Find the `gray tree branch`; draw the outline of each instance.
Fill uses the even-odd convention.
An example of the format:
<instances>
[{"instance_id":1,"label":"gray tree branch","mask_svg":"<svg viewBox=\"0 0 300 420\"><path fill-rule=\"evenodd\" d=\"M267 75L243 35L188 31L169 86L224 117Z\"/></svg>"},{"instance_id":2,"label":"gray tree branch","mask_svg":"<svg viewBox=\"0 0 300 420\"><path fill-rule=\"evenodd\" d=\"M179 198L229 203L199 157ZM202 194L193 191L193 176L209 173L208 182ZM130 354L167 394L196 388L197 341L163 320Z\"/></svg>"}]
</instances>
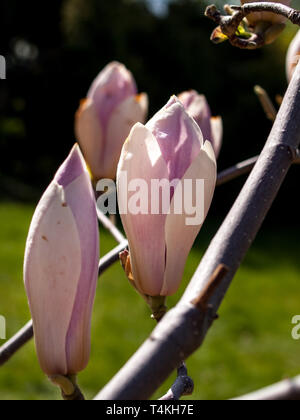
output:
<instances>
[{"instance_id":1,"label":"gray tree branch","mask_svg":"<svg viewBox=\"0 0 300 420\"><path fill-rule=\"evenodd\" d=\"M233 399L236 400L240 400L245 401L249 400L256 401L272 401L276 400L278 401L282 400L287 401L293 401L300 400L300 376L293 379L287 379L278 383L258 391Z\"/></svg>"}]
</instances>

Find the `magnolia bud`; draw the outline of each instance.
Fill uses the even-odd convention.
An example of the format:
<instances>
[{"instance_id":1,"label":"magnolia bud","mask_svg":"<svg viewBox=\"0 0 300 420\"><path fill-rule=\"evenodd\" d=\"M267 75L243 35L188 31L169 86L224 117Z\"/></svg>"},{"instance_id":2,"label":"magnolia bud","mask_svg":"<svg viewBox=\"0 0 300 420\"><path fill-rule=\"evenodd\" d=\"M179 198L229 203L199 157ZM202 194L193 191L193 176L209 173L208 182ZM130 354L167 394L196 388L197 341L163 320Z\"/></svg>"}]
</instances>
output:
<instances>
[{"instance_id":1,"label":"magnolia bud","mask_svg":"<svg viewBox=\"0 0 300 420\"><path fill-rule=\"evenodd\" d=\"M212 117L210 108L205 96L197 93L199 92L192 90L181 93L178 98L182 103L188 113L197 123L201 129L204 140L208 140L212 143L216 157L218 158L222 146L223 128L222 117Z\"/></svg>"},{"instance_id":2,"label":"magnolia bud","mask_svg":"<svg viewBox=\"0 0 300 420\"><path fill-rule=\"evenodd\" d=\"M148 98L146 94L137 95L137 88L132 75L121 63L113 62L106 67L98 76L93 83L88 93L87 99L83 101L76 115L75 122L75 127L76 135L85 158L93 176L97 180L104 178L115 179L118 162L123 144L134 124L138 122L145 122L148 109Z\"/></svg>"},{"instance_id":3,"label":"magnolia bud","mask_svg":"<svg viewBox=\"0 0 300 420\"><path fill-rule=\"evenodd\" d=\"M299 30L294 38L291 43L289 47L286 59L286 68L287 78L290 83L290 81L293 75L295 69L298 63L300 56L300 30Z\"/></svg>"},{"instance_id":4,"label":"magnolia bud","mask_svg":"<svg viewBox=\"0 0 300 420\"><path fill-rule=\"evenodd\" d=\"M35 212L30 228L26 246L24 268L24 280L33 322L37 353L42 370L49 376L58 375L73 375L84 369L88 363L90 352L90 338L91 316L98 275L99 235L93 190L86 166L78 146L75 146L67 159L56 174L54 179L42 197Z\"/></svg>"},{"instance_id":5,"label":"magnolia bud","mask_svg":"<svg viewBox=\"0 0 300 420\"><path fill-rule=\"evenodd\" d=\"M212 199L216 182L216 163L213 149L209 141L204 142L203 137L198 125L186 112L181 103L175 97L145 125L136 123L123 147L117 174L118 198L122 221L129 241L130 257L122 254L122 262L132 283L141 294L147 297L169 296L177 291L181 281L186 261L192 246L208 212ZM197 204L191 213L185 202L193 199ZM201 212L201 217L191 221L191 216L196 210ZM196 187L196 184L203 185L200 193ZM156 188L160 182L161 189ZM191 188L184 188L187 184Z\"/></svg>"}]
</instances>

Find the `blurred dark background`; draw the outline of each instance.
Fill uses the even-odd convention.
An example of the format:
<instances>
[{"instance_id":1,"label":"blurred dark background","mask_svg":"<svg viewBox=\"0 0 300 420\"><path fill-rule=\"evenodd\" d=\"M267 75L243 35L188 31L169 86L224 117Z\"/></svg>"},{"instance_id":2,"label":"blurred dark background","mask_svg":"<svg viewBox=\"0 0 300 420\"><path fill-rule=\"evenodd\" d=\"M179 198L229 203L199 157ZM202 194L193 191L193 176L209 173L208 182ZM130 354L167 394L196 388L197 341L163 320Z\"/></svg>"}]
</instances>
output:
<instances>
[{"instance_id":1,"label":"blurred dark background","mask_svg":"<svg viewBox=\"0 0 300 420\"><path fill-rule=\"evenodd\" d=\"M7 80L0 80L0 199L19 199L23 201L36 201L69 151L74 141L73 119L80 100L84 97L94 77L109 61L116 60L123 62L134 74L140 91L148 92L150 99L150 116L165 104L171 94L193 88L206 95L214 115L222 115L224 122L224 143L219 162L219 170L259 153L270 131L271 124L266 118L253 91L254 85L258 84L265 87L273 100L277 94L283 95L287 87L285 72L285 56L287 47L296 29L290 26L272 46L256 51L240 51L226 43L215 47L209 39L215 24L203 16L206 2L193 0L174 0L157 3L144 0L56 0L40 2L35 1L1 0L0 9L0 54L7 58ZM296 223L298 214L294 192L298 189L298 180L297 168L293 168L269 218L270 223ZM214 200L213 214L223 217L230 207L242 184L243 179L220 188ZM287 204L289 208L289 218L284 217Z\"/></svg>"}]
</instances>

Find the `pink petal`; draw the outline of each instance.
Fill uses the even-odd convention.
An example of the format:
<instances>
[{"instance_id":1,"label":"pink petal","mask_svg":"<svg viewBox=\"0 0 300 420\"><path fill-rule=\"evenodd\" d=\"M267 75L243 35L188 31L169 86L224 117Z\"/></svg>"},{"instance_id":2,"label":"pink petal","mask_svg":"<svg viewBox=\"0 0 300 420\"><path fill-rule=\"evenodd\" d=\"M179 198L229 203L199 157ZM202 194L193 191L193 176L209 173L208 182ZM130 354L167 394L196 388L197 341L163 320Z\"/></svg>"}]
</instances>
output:
<instances>
[{"instance_id":1,"label":"pink petal","mask_svg":"<svg viewBox=\"0 0 300 420\"><path fill-rule=\"evenodd\" d=\"M152 215L150 206L146 215L139 214L135 215L128 212L121 215L123 224L129 243L133 273L136 284L140 292L148 295L155 296L159 295L163 284L165 264L165 251L164 230L166 215ZM119 205L122 209L126 200L125 186L122 185L124 173L127 172L128 183L132 180L137 179L141 179L145 181L148 187L149 195L148 194L149 206L151 205L151 179L168 179L168 174L167 167L155 138L149 129L140 124L136 124L132 130L128 139L124 145L117 175L118 195ZM128 201L130 198L135 193L128 193Z\"/></svg>"},{"instance_id":2,"label":"pink petal","mask_svg":"<svg viewBox=\"0 0 300 420\"><path fill-rule=\"evenodd\" d=\"M118 105L129 97L137 94L137 87L131 72L128 71L125 66L117 62L113 62L106 66L100 73L93 83L88 93L88 98L90 98L94 104L104 132L105 134L109 119L113 111Z\"/></svg>"},{"instance_id":3,"label":"pink petal","mask_svg":"<svg viewBox=\"0 0 300 420\"><path fill-rule=\"evenodd\" d=\"M166 258L166 265L164 283L163 287L160 293L163 296L171 295L177 292L182 278L186 261L195 240L203 224L192 226L188 226L185 220L191 216L185 213L178 215L172 212L166 217L165 233L166 249L167 247ZM197 157L192 163L186 172L182 180L189 180L204 179L205 183L204 185L205 191L204 216L206 218L213 196L216 183L216 162L214 152L210 142L207 141ZM174 202L176 195L176 191L171 204L171 210L174 206Z\"/></svg>"},{"instance_id":4,"label":"pink petal","mask_svg":"<svg viewBox=\"0 0 300 420\"><path fill-rule=\"evenodd\" d=\"M221 117L212 117L210 121L211 121L212 139L212 143L216 157L217 158L218 158L221 151L223 138L223 122Z\"/></svg>"},{"instance_id":5,"label":"pink petal","mask_svg":"<svg viewBox=\"0 0 300 420\"><path fill-rule=\"evenodd\" d=\"M202 132L204 140L210 140L211 142L212 137L211 126L210 122L211 116L211 111L207 101L204 95L200 95L195 91L194 90L185 92L179 95L179 99L183 104L185 108L188 113L196 122L199 126Z\"/></svg>"},{"instance_id":6,"label":"pink petal","mask_svg":"<svg viewBox=\"0 0 300 420\"><path fill-rule=\"evenodd\" d=\"M97 273L99 250L98 228L94 196L88 172L77 144L72 150L69 156L57 173L53 181L39 203L31 225L26 248L24 272L25 276L25 283L33 319L38 356L43 370L49 375L61 374L63 375L77 373L85 367L89 359L90 345L90 330L91 314L97 279Z\"/></svg>"},{"instance_id":7,"label":"pink petal","mask_svg":"<svg viewBox=\"0 0 300 420\"><path fill-rule=\"evenodd\" d=\"M146 124L146 127L152 132L160 147L162 155L168 167L168 179L171 181L175 179L181 179L192 162L199 153L203 142L203 138L200 129L193 119L186 113L181 103L174 97L171 101Z\"/></svg>"},{"instance_id":8,"label":"pink petal","mask_svg":"<svg viewBox=\"0 0 300 420\"><path fill-rule=\"evenodd\" d=\"M75 144L66 160L61 166L55 176L54 180L60 185L65 188L66 187L87 171L85 162L77 144Z\"/></svg>"},{"instance_id":9,"label":"pink petal","mask_svg":"<svg viewBox=\"0 0 300 420\"><path fill-rule=\"evenodd\" d=\"M105 140L103 135L103 131L99 119L98 119L95 107L91 100L86 100L81 106L80 110L77 112L75 122L75 132L82 151L93 175L96 180L106 176L103 166L104 162L103 160Z\"/></svg>"},{"instance_id":10,"label":"pink petal","mask_svg":"<svg viewBox=\"0 0 300 420\"><path fill-rule=\"evenodd\" d=\"M146 94L143 94L135 96L131 96L121 103L112 113L108 124L106 142L104 148L102 161L103 169L103 173L105 173L107 178L115 179L117 168L121 153L122 148L125 141L129 135L130 131L134 125L138 122L144 123L145 122L148 109L148 98Z\"/></svg>"},{"instance_id":11,"label":"pink petal","mask_svg":"<svg viewBox=\"0 0 300 420\"><path fill-rule=\"evenodd\" d=\"M66 206L63 188L53 181L40 201L31 224L26 247L24 269L25 286L27 291L33 321L37 351L41 366L45 373L49 375L57 374L66 375L68 371L66 352L66 337L74 306L81 269L81 246L75 219L70 208Z\"/></svg>"},{"instance_id":12,"label":"pink petal","mask_svg":"<svg viewBox=\"0 0 300 420\"><path fill-rule=\"evenodd\" d=\"M82 260L81 265L81 271L77 289L77 292L67 336L66 345L68 369L69 373L77 373L84 369L88 363L90 352L90 341L91 319L94 300L98 278L99 246L99 234L94 195L90 180L87 171L65 189L66 200L73 213L79 234Z\"/></svg>"},{"instance_id":13,"label":"pink petal","mask_svg":"<svg viewBox=\"0 0 300 420\"><path fill-rule=\"evenodd\" d=\"M299 60L300 56L300 31L299 29L296 35L292 41L289 47L286 60L286 70L288 82L290 82L290 81L292 77L296 66Z\"/></svg>"}]
</instances>

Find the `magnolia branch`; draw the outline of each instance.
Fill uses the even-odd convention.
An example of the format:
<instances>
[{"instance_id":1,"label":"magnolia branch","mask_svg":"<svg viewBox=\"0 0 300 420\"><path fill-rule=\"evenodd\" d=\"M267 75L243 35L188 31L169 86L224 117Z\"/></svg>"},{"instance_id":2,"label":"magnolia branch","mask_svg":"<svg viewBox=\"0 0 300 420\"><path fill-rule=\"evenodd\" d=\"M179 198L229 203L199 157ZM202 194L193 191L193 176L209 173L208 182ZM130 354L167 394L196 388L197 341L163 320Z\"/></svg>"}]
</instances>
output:
<instances>
[{"instance_id":1,"label":"magnolia branch","mask_svg":"<svg viewBox=\"0 0 300 420\"><path fill-rule=\"evenodd\" d=\"M295 158L300 141L300 64L298 64L274 124L268 140L253 170L231 210L209 247L202 260L183 297L176 307L167 313L148 339L128 362L98 395L95 399L115 400L148 399L153 393L168 377L179 364L181 360L185 360L197 349L201 346L216 316L219 307L235 274L254 240ZM228 266L229 271L220 282L210 284L215 270L221 265ZM205 306L201 305L203 293L205 293ZM195 306L195 301L201 303Z\"/></svg>"},{"instance_id":2,"label":"magnolia branch","mask_svg":"<svg viewBox=\"0 0 300 420\"><path fill-rule=\"evenodd\" d=\"M9 340L0 348L0 366L4 365L19 349L32 339L33 335L33 325L31 320L21 329Z\"/></svg>"},{"instance_id":3,"label":"magnolia branch","mask_svg":"<svg viewBox=\"0 0 300 420\"><path fill-rule=\"evenodd\" d=\"M126 239L122 233L119 230L106 215L105 215L100 211L96 205L96 210L98 219L100 223L104 226L104 228L108 230L118 243L120 243L120 244L126 241Z\"/></svg>"},{"instance_id":4,"label":"magnolia branch","mask_svg":"<svg viewBox=\"0 0 300 420\"><path fill-rule=\"evenodd\" d=\"M236 400L240 400L245 401L249 400L264 401L293 401L300 400L300 376L293 379L287 379L278 383L258 391L233 399Z\"/></svg>"},{"instance_id":5,"label":"magnolia branch","mask_svg":"<svg viewBox=\"0 0 300 420\"><path fill-rule=\"evenodd\" d=\"M233 166L219 173L217 179L217 186L220 186L241 176L247 174L249 174L254 167L259 157L260 156L255 156L255 157L248 159Z\"/></svg>"},{"instance_id":6,"label":"magnolia branch","mask_svg":"<svg viewBox=\"0 0 300 420\"><path fill-rule=\"evenodd\" d=\"M244 49L256 49L266 44L265 40L261 33L253 33L248 39L240 35L239 28L244 18L255 12L269 12L283 16L289 20L294 24L300 25L300 11L279 3L265 2L258 2L256 3L249 3L239 6L224 6L225 10L233 14L229 15L222 15L215 5L208 6L206 10L205 15L219 25L222 32L225 36L227 36L231 44L236 47Z\"/></svg>"},{"instance_id":7,"label":"magnolia branch","mask_svg":"<svg viewBox=\"0 0 300 420\"><path fill-rule=\"evenodd\" d=\"M265 113L267 118L273 122L275 121L277 114L277 112L266 90L264 89L260 86L256 85L254 88L254 92L255 92L258 98Z\"/></svg>"}]
</instances>

